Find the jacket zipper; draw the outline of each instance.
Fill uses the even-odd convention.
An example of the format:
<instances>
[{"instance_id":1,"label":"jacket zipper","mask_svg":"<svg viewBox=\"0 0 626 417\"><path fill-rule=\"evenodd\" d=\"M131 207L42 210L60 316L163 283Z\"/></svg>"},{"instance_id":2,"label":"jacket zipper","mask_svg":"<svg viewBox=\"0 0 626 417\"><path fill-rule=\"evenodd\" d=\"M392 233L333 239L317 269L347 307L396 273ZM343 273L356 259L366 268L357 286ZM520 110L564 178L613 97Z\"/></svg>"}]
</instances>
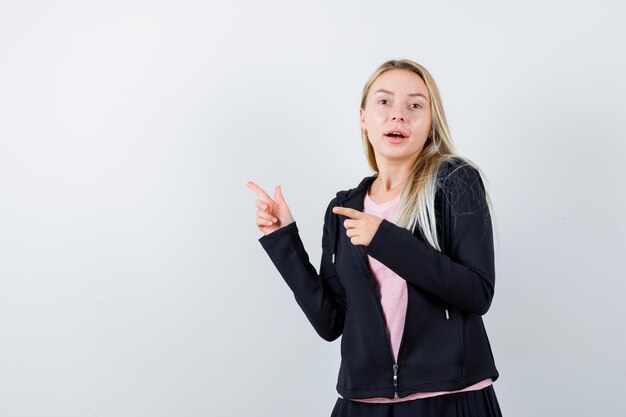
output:
<instances>
[{"instance_id":1,"label":"jacket zipper","mask_svg":"<svg viewBox=\"0 0 626 417\"><path fill-rule=\"evenodd\" d=\"M391 358L393 374L394 399L399 398L398 389L398 376L397 374L399 367L394 357L389 338L385 334L387 348ZM382 309L382 306L378 300L377 305L379 311L379 315L384 328L386 326ZM402 334L399 348L398 353L399 357L402 347L402 343L404 339L404 328ZM369 269L365 263L367 274L369 280L373 280L370 273Z\"/></svg>"},{"instance_id":2,"label":"jacket zipper","mask_svg":"<svg viewBox=\"0 0 626 417\"><path fill-rule=\"evenodd\" d=\"M394 377L393 375L394 393L394 398L399 398L398 393L398 382L397 375L398 365L394 363L393 367Z\"/></svg>"},{"instance_id":3,"label":"jacket zipper","mask_svg":"<svg viewBox=\"0 0 626 417\"><path fill-rule=\"evenodd\" d=\"M387 342L388 350L390 354L392 361L394 396L393 398L395 399L399 398L398 389L398 365L395 360L391 347L389 339L387 337ZM334 239L335 244L333 249L332 258L332 263L335 263L336 249L336 243L338 243L338 215L335 223L336 227ZM358 256L364 267L369 280L372 280L369 269L365 260L360 256ZM382 307L378 301L379 314L384 327L385 325L384 316L382 311ZM398 355L402 347L402 343L404 338L404 328L402 335ZM343 207L343 202L339 202L338 205ZM446 312L447 315L447 309Z\"/></svg>"}]
</instances>

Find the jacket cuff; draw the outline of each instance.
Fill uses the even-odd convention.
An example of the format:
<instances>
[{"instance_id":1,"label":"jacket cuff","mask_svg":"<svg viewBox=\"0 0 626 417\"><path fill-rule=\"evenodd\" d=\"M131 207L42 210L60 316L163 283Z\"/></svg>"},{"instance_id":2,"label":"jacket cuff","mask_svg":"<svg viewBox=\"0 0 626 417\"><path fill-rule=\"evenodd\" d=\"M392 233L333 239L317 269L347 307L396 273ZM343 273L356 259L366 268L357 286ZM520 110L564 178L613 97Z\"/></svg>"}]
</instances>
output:
<instances>
[{"instance_id":1,"label":"jacket cuff","mask_svg":"<svg viewBox=\"0 0 626 417\"><path fill-rule=\"evenodd\" d=\"M298 229L295 221L285 226L284 226L266 235L261 236L258 240L264 248L266 248L283 238L293 234L298 234Z\"/></svg>"},{"instance_id":2,"label":"jacket cuff","mask_svg":"<svg viewBox=\"0 0 626 417\"><path fill-rule=\"evenodd\" d=\"M385 235L388 234L386 222L387 224L389 222L385 219L383 219L374 235L373 236L370 242L366 247L366 251L372 256L380 251L384 247Z\"/></svg>"},{"instance_id":3,"label":"jacket cuff","mask_svg":"<svg viewBox=\"0 0 626 417\"><path fill-rule=\"evenodd\" d=\"M428 262L433 262L433 252L437 252L433 248L416 238L408 229L400 227L390 221L383 219L368 246L366 246L366 253L389 267L402 261L398 258L398 254L406 253L407 245L411 245L414 250L417 245L417 250L411 255L415 258L420 258Z\"/></svg>"}]
</instances>

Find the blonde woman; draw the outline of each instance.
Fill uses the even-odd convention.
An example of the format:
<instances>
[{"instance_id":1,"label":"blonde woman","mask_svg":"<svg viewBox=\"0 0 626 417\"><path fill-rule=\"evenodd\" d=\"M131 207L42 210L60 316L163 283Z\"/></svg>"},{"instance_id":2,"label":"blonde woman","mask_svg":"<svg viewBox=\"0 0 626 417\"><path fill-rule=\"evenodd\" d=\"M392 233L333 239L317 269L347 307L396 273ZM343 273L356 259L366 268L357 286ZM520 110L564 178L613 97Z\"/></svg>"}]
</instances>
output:
<instances>
[{"instance_id":1,"label":"blonde woman","mask_svg":"<svg viewBox=\"0 0 626 417\"><path fill-rule=\"evenodd\" d=\"M421 64L405 59L385 62L372 75L363 89L360 111L362 138L368 162L374 174L365 178L354 188L338 191L327 207L324 219L321 262L319 274L310 262L299 235L298 228L278 185L272 198L252 181L246 183L258 195L256 225L263 234L258 240L294 294L297 302L318 334L329 342L341 337L341 362L336 385L339 395L330 417L436 416L441 417L470 416L502 416L493 386L499 375L482 319L492 303L495 284L495 264L490 202L479 167L468 159L459 155L452 144L439 91L430 73Z\"/></svg>"}]
</instances>

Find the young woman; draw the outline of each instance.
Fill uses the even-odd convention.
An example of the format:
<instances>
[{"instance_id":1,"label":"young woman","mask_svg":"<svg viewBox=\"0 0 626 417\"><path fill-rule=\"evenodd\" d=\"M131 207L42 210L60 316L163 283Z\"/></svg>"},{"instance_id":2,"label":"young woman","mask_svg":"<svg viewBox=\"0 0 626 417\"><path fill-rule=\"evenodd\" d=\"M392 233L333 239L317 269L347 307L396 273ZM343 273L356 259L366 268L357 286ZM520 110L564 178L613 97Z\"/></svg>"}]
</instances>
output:
<instances>
[{"instance_id":1,"label":"young woman","mask_svg":"<svg viewBox=\"0 0 626 417\"><path fill-rule=\"evenodd\" d=\"M341 362L336 387L339 395L330 417L437 416L502 416L493 386L499 376L482 319L493 299L495 282L494 248L489 198L478 165L458 154L452 144L438 88L428 71L421 65L407 59L386 61L372 75L363 89L360 110L362 140L373 175L366 177L354 188L338 191L325 211L320 274L310 263L299 235L297 226L278 185L273 199L252 181L246 184L258 194L256 225L264 234L259 241L293 292L297 302L319 335L330 342L341 336Z\"/></svg>"}]
</instances>

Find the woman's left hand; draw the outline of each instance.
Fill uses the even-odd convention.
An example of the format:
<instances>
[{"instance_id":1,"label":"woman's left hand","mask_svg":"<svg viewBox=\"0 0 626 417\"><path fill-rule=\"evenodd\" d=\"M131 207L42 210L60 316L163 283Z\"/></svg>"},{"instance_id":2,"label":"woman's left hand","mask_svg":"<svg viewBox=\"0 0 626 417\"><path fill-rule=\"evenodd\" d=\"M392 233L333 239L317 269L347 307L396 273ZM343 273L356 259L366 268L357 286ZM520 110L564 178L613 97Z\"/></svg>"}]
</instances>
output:
<instances>
[{"instance_id":1,"label":"woman's left hand","mask_svg":"<svg viewBox=\"0 0 626 417\"><path fill-rule=\"evenodd\" d=\"M350 218L344 221L344 226L347 230L346 235L350 238L352 245L363 245L368 246L383 219L375 215L369 214L350 208L340 206L333 207L333 213L334 213L346 216Z\"/></svg>"}]
</instances>

